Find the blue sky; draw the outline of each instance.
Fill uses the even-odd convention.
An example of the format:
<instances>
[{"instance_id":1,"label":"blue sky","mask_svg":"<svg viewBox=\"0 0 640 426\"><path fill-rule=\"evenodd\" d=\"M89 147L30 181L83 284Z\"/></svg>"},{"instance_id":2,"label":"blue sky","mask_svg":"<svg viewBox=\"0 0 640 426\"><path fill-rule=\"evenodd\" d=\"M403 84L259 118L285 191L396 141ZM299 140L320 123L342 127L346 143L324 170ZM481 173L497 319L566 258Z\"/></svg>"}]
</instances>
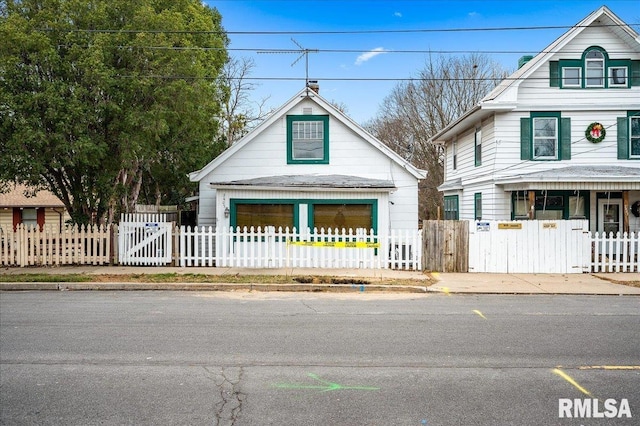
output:
<instances>
[{"instance_id":1,"label":"blue sky","mask_svg":"<svg viewBox=\"0 0 640 426\"><path fill-rule=\"evenodd\" d=\"M297 53L264 54L257 51L272 49L297 50L299 46L321 52L309 54L309 79L319 80L321 95L330 101L345 105L349 116L362 124L375 117L381 103L399 81L356 81L360 79L404 79L416 76L428 58L426 51L489 51L488 55L509 70L515 70L521 55L538 53L567 29L453 32L383 32L402 30L567 26L574 25L593 11L605 4L624 21L638 31L640 27L640 0L614 0L604 1L578 0L443 1L433 0L394 1L370 0L316 1L292 0L204 0L207 5L217 8L221 14L224 29L230 34L230 56L251 58L256 62L250 78L288 78L301 80L252 80L259 87L250 95L255 101L269 96L267 105L276 108L304 87L305 61L304 56L292 67L293 62L301 56ZM254 34L257 32L300 32L296 34ZM415 53L391 52L395 50L409 50L420 51ZM339 32L335 34L304 34L311 32ZM323 50L347 50L351 52L323 52ZM329 80L343 78L351 81Z\"/></svg>"}]
</instances>

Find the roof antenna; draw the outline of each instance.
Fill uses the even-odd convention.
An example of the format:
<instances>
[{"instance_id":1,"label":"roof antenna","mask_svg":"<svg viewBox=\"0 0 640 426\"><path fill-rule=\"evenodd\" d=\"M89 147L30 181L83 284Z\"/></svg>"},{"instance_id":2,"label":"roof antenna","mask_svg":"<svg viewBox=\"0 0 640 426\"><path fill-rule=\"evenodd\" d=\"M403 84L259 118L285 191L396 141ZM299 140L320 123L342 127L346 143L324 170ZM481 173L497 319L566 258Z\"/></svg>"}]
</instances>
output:
<instances>
[{"instance_id":1,"label":"roof antenna","mask_svg":"<svg viewBox=\"0 0 640 426\"><path fill-rule=\"evenodd\" d=\"M279 54L282 53L298 53L301 55L291 64L292 68L303 56L305 59L305 79L306 95L309 96L309 89L313 90L317 92L317 81L311 82L309 80L309 61L308 59L309 53L317 53L320 51L317 49L308 49L301 46L295 39L291 38L291 41L297 45L301 50L261 50L256 52L260 54L275 53Z\"/></svg>"},{"instance_id":2,"label":"roof antenna","mask_svg":"<svg viewBox=\"0 0 640 426\"><path fill-rule=\"evenodd\" d=\"M309 80L309 58L308 60L309 53L318 53L318 49L308 49L301 46L295 39L291 38L291 39L300 49L300 56L291 64L292 68L302 57L305 57L305 79L306 95L309 96L310 83Z\"/></svg>"}]
</instances>

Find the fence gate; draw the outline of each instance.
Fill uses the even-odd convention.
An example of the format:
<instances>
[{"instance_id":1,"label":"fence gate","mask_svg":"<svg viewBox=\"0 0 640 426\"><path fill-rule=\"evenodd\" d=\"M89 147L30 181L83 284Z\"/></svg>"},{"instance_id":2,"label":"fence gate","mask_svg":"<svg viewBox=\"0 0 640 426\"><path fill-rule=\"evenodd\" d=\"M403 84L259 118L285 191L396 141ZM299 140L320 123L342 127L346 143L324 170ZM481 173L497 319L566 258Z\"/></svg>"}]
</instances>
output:
<instances>
[{"instance_id":1,"label":"fence gate","mask_svg":"<svg viewBox=\"0 0 640 426\"><path fill-rule=\"evenodd\" d=\"M139 265L144 266L153 265L157 266L172 263L172 222L167 222L165 214L122 214L118 230L118 262L123 265Z\"/></svg>"},{"instance_id":2,"label":"fence gate","mask_svg":"<svg viewBox=\"0 0 640 426\"><path fill-rule=\"evenodd\" d=\"M529 220L527 221L469 221L469 272L516 273L576 273L589 272L591 256L591 239L588 229L588 220Z\"/></svg>"},{"instance_id":3,"label":"fence gate","mask_svg":"<svg viewBox=\"0 0 640 426\"><path fill-rule=\"evenodd\" d=\"M468 247L469 227L467 221L439 220L428 220L423 222L423 270L441 272L468 272Z\"/></svg>"}]
</instances>

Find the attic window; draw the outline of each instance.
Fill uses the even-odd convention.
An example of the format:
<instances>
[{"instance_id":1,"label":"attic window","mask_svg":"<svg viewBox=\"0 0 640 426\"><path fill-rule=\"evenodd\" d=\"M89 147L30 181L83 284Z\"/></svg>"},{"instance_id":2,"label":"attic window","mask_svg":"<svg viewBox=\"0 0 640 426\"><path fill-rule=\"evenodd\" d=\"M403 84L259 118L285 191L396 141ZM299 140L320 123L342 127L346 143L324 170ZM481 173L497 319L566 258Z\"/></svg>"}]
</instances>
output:
<instances>
[{"instance_id":1,"label":"attic window","mask_svg":"<svg viewBox=\"0 0 640 426\"><path fill-rule=\"evenodd\" d=\"M608 54L602 47L592 46L585 50L580 58L564 59L557 61L550 61L549 65L550 79L550 86L568 89L593 89L608 88L625 89L640 85L640 60L620 59L611 59Z\"/></svg>"},{"instance_id":2,"label":"attic window","mask_svg":"<svg viewBox=\"0 0 640 426\"><path fill-rule=\"evenodd\" d=\"M302 115L300 116L287 116L287 164L329 164L329 117L316 115Z\"/></svg>"},{"instance_id":3,"label":"attic window","mask_svg":"<svg viewBox=\"0 0 640 426\"><path fill-rule=\"evenodd\" d=\"M303 109L303 115L312 115L313 111L314 110L310 107L306 107L304 108Z\"/></svg>"}]
</instances>

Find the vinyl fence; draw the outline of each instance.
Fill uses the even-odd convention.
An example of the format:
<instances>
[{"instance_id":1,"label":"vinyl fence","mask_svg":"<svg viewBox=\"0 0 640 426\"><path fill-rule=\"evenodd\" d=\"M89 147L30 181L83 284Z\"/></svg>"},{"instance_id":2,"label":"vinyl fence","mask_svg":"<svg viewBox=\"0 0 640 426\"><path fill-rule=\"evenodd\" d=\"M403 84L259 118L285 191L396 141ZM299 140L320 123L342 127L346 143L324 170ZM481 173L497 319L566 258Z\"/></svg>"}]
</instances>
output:
<instances>
[{"instance_id":1,"label":"vinyl fence","mask_svg":"<svg viewBox=\"0 0 640 426\"><path fill-rule=\"evenodd\" d=\"M172 222L168 222L165 214L122 214L118 229L118 262L123 265L161 266L172 262L172 230L174 226Z\"/></svg>"},{"instance_id":2,"label":"vinyl fence","mask_svg":"<svg viewBox=\"0 0 640 426\"><path fill-rule=\"evenodd\" d=\"M592 272L640 272L640 232L636 233L618 233L614 234L596 233L591 239L592 258L591 269Z\"/></svg>"},{"instance_id":3,"label":"vinyl fence","mask_svg":"<svg viewBox=\"0 0 640 426\"><path fill-rule=\"evenodd\" d=\"M554 221L532 220L507 222L501 221L469 221L469 272L518 273L578 273L589 272L591 255L588 220L562 220Z\"/></svg>"},{"instance_id":4,"label":"vinyl fence","mask_svg":"<svg viewBox=\"0 0 640 426\"><path fill-rule=\"evenodd\" d=\"M392 230L389 235L377 235L372 231L361 230L345 232L337 230L315 230L307 229L300 232L295 229L268 227L264 229L258 228L245 228L181 227L179 231L179 252L180 266L204 266L266 268L295 267L318 268L386 268L412 270L421 270L421 236L418 230Z\"/></svg>"},{"instance_id":5,"label":"vinyl fence","mask_svg":"<svg viewBox=\"0 0 640 426\"><path fill-rule=\"evenodd\" d=\"M94 265L108 264L110 260L111 233L110 228L103 226L71 226L59 231L57 227L45 227L18 225L14 232L13 227L0 227L0 266L61 265L77 264Z\"/></svg>"}]
</instances>

